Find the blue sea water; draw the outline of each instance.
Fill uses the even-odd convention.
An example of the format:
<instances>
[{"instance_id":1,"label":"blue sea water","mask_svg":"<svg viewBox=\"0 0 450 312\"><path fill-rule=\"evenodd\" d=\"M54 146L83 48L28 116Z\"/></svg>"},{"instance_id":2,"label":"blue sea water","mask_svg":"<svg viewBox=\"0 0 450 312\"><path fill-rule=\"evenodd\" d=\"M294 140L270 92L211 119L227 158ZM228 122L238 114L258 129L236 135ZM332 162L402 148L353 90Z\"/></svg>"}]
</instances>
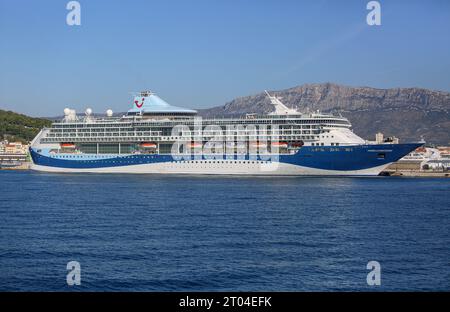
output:
<instances>
[{"instance_id":1,"label":"blue sea water","mask_svg":"<svg viewBox=\"0 0 450 312\"><path fill-rule=\"evenodd\" d=\"M450 179L401 178L383 177L372 178L234 177L195 176L46 174L27 171L0 171L0 290L75 291L281 291L360 290L364 291L393 290L450 290ZM81 285L70 287L66 284L67 263L74 260L81 264ZM366 280L369 271L366 266L373 259L381 264L381 286L368 286Z\"/></svg>"}]
</instances>

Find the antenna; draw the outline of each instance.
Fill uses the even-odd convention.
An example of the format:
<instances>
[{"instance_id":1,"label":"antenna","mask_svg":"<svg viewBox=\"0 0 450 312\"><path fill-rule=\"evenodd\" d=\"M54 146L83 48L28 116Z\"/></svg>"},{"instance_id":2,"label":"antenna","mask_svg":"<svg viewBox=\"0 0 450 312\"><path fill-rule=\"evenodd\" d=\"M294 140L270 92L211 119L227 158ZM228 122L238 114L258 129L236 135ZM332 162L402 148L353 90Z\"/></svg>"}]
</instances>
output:
<instances>
[{"instance_id":1,"label":"antenna","mask_svg":"<svg viewBox=\"0 0 450 312\"><path fill-rule=\"evenodd\" d=\"M155 94L156 93L150 90L145 90L143 91L136 92L138 91L127 92L130 94L134 97L139 96L147 97Z\"/></svg>"}]
</instances>

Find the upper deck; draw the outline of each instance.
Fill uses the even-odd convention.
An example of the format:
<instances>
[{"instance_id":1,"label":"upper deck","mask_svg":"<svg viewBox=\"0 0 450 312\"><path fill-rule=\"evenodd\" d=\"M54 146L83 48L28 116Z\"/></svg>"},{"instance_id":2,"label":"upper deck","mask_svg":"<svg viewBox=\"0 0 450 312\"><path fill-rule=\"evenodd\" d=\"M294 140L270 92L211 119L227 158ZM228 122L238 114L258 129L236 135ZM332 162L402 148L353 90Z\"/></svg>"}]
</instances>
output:
<instances>
[{"instance_id":1,"label":"upper deck","mask_svg":"<svg viewBox=\"0 0 450 312\"><path fill-rule=\"evenodd\" d=\"M40 143L83 142L129 142L158 141L169 142L180 139L171 132L175 126L183 126L189 130L196 139L207 140L216 134L208 129L208 125L222 130L224 140L231 136L237 136L245 140L258 140L258 136L275 136L281 140L292 141L302 140L306 142L318 140L320 135L334 129L348 129L352 126L345 117L316 113L303 114L291 109L286 108L278 99L271 99L275 102L276 109L275 113L266 115L246 114L245 116L225 118L201 118L195 110L185 109L170 105L149 91L144 91L135 97L133 107L124 116L114 118L109 110L106 117L94 117L90 109L86 110L85 116L77 116L73 110L65 109L65 119L53 123L51 128L45 130ZM201 136L197 133L201 129Z\"/></svg>"}]
</instances>

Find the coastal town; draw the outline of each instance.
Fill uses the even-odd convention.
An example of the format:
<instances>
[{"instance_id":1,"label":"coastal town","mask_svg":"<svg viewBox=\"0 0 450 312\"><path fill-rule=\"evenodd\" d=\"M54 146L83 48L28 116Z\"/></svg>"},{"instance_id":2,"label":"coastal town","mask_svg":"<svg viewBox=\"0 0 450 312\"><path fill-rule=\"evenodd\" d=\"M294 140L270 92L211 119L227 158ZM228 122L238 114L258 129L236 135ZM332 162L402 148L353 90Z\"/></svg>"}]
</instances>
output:
<instances>
[{"instance_id":1,"label":"coastal town","mask_svg":"<svg viewBox=\"0 0 450 312\"><path fill-rule=\"evenodd\" d=\"M30 159L28 150L29 144L24 144L21 142L9 142L8 140L4 140L0 142L0 169L14 169L18 170L29 169L30 163Z\"/></svg>"}]
</instances>

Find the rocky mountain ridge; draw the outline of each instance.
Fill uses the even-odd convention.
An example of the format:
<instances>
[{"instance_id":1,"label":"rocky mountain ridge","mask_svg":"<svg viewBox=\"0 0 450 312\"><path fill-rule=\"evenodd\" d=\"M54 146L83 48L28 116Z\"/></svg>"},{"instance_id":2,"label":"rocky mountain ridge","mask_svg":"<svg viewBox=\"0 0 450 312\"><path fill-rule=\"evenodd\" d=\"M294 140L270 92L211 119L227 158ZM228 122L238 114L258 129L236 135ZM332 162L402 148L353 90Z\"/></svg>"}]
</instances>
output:
<instances>
[{"instance_id":1,"label":"rocky mountain ridge","mask_svg":"<svg viewBox=\"0 0 450 312\"><path fill-rule=\"evenodd\" d=\"M279 91L268 91L273 95L280 97L282 102L288 107L296 109L301 112L308 112L319 111L325 113L341 114L349 119L353 126L354 132L366 139L373 139L376 132L381 131L387 136L398 136L402 142L419 140L423 137L428 143L450 145L450 93L420 88L403 88L381 89L366 87L352 87L329 83L322 84L307 84ZM243 115L247 113L267 114L274 110L273 106L265 93L263 92L254 95L237 98L221 106L199 110L199 114L205 117L218 116L229 117Z\"/></svg>"}]
</instances>

